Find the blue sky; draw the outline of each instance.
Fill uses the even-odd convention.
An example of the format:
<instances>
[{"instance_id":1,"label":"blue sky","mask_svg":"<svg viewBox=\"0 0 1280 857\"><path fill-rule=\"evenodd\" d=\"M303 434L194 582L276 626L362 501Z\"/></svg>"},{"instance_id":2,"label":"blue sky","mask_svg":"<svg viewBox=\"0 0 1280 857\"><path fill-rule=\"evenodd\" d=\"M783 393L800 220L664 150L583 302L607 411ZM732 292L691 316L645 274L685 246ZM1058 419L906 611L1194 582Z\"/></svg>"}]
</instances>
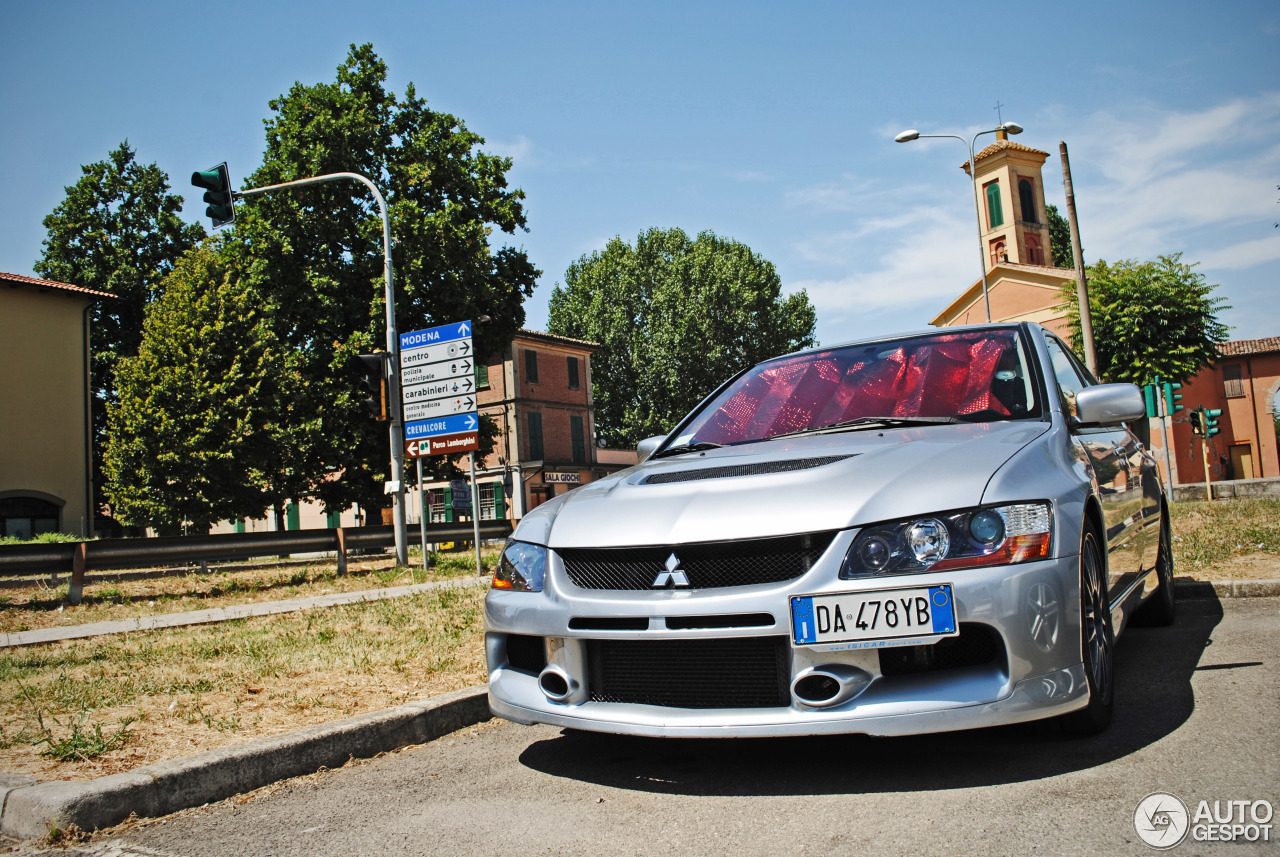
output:
<instances>
[{"instance_id":1,"label":"blue sky","mask_svg":"<svg viewBox=\"0 0 1280 857\"><path fill-rule=\"evenodd\" d=\"M45 234L41 223L81 172L127 137L143 162L158 162L188 201L184 217L198 218L189 172L227 159L238 184L260 163L267 102L297 82L331 81L350 44L371 42L388 65L394 92L411 80L434 107L457 114L495 150L515 157L511 180L526 191L530 233L514 236L544 273L528 308L528 327L545 325L547 299L569 263L618 234L629 241L650 225L712 231L745 242L776 265L787 290L805 288L818 310L818 337L825 343L922 326L978 274L970 186L959 166L968 154L954 139L895 145L893 135L906 128L968 136L997 124L996 106L1027 129L1018 141L1052 153L1044 168L1048 201L1063 207L1057 141L1069 144L1086 259L1146 258L1182 250L1234 306L1222 315L1235 339L1280 335L1280 190L1280 5L1274 2L1006 4L900 3L362 3L11 3L0 7L0 110L7 128L0 149L0 270L29 275Z\"/></svg>"}]
</instances>

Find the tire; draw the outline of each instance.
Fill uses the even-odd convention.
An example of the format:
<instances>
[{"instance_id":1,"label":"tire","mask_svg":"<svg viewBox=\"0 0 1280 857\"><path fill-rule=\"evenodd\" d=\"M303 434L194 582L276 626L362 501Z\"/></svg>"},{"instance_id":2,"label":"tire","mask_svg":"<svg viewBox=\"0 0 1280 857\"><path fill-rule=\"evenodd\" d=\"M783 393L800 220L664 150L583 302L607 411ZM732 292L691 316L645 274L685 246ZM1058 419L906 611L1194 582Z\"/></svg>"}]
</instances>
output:
<instances>
[{"instance_id":1,"label":"tire","mask_svg":"<svg viewBox=\"0 0 1280 857\"><path fill-rule=\"evenodd\" d=\"M1162 515L1156 568L1158 580L1158 588L1134 615L1135 625L1163 627L1173 624L1176 617L1176 603L1173 583L1174 571L1171 538L1171 525L1167 514Z\"/></svg>"},{"instance_id":2,"label":"tire","mask_svg":"<svg viewBox=\"0 0 1280 857\"><path fill-rule=\"evenodd\" d=\"M1111 722L1114 702L1114 653L1115 637L1111 621L1103 556L1093 529L1088 529L1083 536L1079 560L1080 572L1080 616L1081 652L1089 690L1088 704L1083 708L1062 716L1061 723L1065 733L1079 736L1094 735L1104 731Z\"/></svg>"}]
</instances>

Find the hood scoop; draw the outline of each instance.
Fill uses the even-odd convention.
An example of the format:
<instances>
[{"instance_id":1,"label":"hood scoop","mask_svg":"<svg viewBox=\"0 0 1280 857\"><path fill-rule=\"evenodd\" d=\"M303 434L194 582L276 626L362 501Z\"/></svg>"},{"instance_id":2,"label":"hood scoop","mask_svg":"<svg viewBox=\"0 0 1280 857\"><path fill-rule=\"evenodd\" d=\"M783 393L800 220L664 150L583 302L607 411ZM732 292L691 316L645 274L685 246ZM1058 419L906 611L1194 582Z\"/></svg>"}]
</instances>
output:
<instances>
[{"instance_id":1,"label":"hood scoop","mask_svg":"<svg viewBox=\"0 0 1280 857\"><path fill-rule=\"evenodd\" d=\"M652 474L643 479L640 484L659 484L685 482L698 480L726 478L800 471L835 463L855 456L845 455L782 460L778 461L664 472Z\"/></svg>"}]
</instances>

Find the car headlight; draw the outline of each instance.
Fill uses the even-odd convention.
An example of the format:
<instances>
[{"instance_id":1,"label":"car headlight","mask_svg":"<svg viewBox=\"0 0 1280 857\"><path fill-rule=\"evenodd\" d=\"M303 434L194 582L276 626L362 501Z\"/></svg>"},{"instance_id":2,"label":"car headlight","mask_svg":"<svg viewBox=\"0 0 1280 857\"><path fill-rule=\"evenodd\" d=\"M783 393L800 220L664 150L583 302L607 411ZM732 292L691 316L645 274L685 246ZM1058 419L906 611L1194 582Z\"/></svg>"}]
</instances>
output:
<instances>
[{"instance_id":1,"label":"car headlight","mask_svg":"<svg viewBox=\"0 0 1280 857\"><path fill-rule=\"evenodd\" d=\"M547 558L547 549L542 546L508 539L504 546L499 564L492 583L492 588L520 591L540 592L543 588Z\"/></svg>"},{"instance_id":2,"label":"car headlight","mask_svg":"<svg viewBox=\"0 0 1280 857\"><path fill-rule=\"evenodd\" d=\"M1019 563L1049 557L1052 539L1052 516L1049 504L1041 502L979 508L924 516L872 525L862 529L847 552L839 576L846 579L871 575L913 573Z\"/></svg>"}]
</instances>

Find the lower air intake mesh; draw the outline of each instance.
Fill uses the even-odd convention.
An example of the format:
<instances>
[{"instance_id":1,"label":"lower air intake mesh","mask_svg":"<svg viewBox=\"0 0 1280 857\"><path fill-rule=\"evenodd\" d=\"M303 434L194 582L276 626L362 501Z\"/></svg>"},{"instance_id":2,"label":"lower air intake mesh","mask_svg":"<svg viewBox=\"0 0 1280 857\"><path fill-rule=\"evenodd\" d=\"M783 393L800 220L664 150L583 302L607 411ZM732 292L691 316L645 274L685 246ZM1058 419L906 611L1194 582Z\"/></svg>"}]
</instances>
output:
<instances>
[{"instance_id":1,"label":"lower air intake mesh","mask_svg":"<svg viewBox=\"0 0 1280 857\"><path fill-rule=\"evenodd\" d=\"M588 663L591 700L600 702L641 704L694 709L784 707L789 705L790 649L787 636L700 640L588 640Z\"/></svg>"}]
</instances>

